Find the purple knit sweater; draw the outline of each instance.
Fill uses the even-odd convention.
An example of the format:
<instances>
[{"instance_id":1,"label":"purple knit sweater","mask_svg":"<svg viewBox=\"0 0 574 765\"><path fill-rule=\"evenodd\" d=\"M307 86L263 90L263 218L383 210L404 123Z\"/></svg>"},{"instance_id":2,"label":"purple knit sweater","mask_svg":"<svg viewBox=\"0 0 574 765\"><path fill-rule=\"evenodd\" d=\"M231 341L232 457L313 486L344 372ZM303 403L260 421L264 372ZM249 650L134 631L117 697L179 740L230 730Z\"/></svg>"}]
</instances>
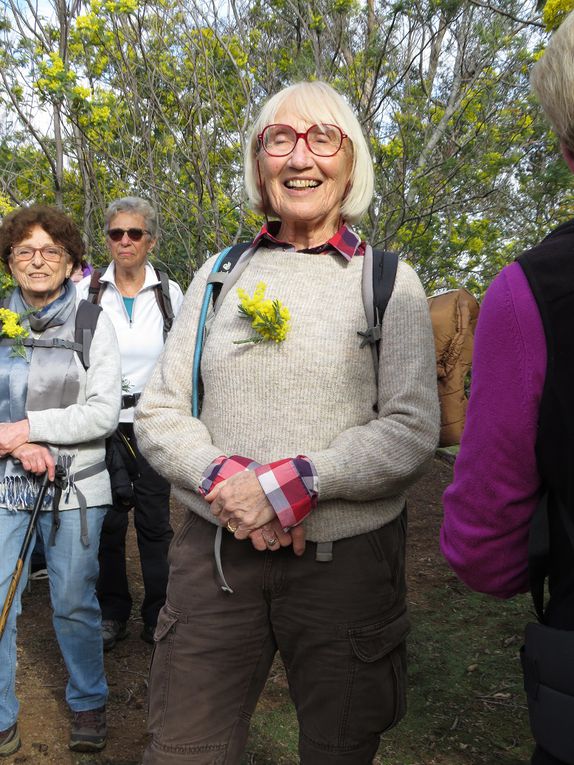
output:
<instances>
[{"instance_id":1,"label":"purple knit sweater","mask_svg":"<svg viewBox=\"0 0 574 765\"><path fill-rule=\"evenodd\" d=\"M527 549L529 525L539 495L540 483L535 454L538 415L546 369L546 346L543 328L538 309L523 271L516 262L505 268L491 284L482 303L475 339L473 360L471 393L460 451L455 464L453 481L444 494L444 518L441 534L441 547L445 557L458 576L472 589L505 598L527 590Z\"/></svg>"}]
</instances>

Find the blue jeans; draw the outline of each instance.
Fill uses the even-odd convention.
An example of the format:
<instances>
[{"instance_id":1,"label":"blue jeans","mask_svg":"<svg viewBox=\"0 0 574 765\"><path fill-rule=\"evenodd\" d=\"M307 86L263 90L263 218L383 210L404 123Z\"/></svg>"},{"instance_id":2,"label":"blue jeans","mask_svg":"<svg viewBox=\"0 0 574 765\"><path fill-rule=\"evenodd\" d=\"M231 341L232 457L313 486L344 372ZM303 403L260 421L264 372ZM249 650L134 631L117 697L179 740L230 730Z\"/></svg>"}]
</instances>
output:
<instances>
[{"instance_id":1,"label":"blue jeans","mask_svg":"<svg viewBox=\"0 0 574 765\"><path fill-rule=\"evenodd\" d=\"M62 511L55 546L49 544L52 521L52 512L41 512L35 531L44 543L55 632L69 675L66 691L66 700L72 711L85 711L104 706L107 698L107 684L104 672L103 651L101 636L101 615L95 589L98 572L98 550L101 528L108 506L87 508L87 520L90 545L86 547L82 546L79 510ZM19 705L15 692L17 616L21 613L21 596L28 578L28 563L35 544L32 540L17 591L0 644L0 730L5 730L13 725L18 717ZM12 512L0 507L0 604L4 603L29 521L30 515L26 512Z\"/></svg>"}]
</instances>

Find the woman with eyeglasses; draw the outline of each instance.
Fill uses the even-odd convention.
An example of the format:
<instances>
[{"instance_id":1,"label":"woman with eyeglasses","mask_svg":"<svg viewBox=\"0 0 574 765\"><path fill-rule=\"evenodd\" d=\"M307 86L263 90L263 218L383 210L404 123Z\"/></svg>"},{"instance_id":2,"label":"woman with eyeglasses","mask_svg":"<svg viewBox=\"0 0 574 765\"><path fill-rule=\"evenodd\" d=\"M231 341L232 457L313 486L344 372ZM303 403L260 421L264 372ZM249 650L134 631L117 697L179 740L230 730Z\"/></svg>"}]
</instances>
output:
<instances>
[{"instance_id":1,"label":"woman with eyeglasses","mask_svg":"<svg viewBox=\"0 0 574 765\"><path fill-rule=\"evenodd\" d=\"M57 464L65 472L58 504L56 486L50 483L35 530L44 547L56 636L69 675L65 697L73 715L69 748L78 751L100 751L106 744L105 706L108 692L105 676L101 640L101 615L96 593L99 536L104 518L111 503L110 481L105 464L105 438L116 429L120 407L121 375L119 351L112 323L100 311L87 349L80 327L75 286L69 276L81 261L85 249L82 236L72 220L59 209L35 205L8 213L0 227L0 255L4 268L15 279L16 288L2 306L0 352L0 602L4 604L31 514L44 474L53 482ZM17 617L21 611L21 596L29 573L27 559L0 644L0 757L14 753L21 746L17 723L19 704L15 694ZM28 548L28 560L34 547L34 539Z\"/></svg>"},{"instance_id":2,"label":"woman with eyeglasses","mask_svg":"<svg viewBox=\"0 0 574 765\"><path fill-rule=\"evenodd\" d=\"M136 197L126 197L112 201L105 212L106 244L112 261L103 272L83 280L78 286L79 295L99 303L113 323L118 339L121 356L123 393L119 429L130 443L135 454L139 476L133 480L134 504L133 522L135 527L144 586L144 597L140 611L142 622L139 632L141 638L152 645L158 613L164 602L168 575L167 551L172 537L169 508L170 488L168 482L158 474L141 455L133 431L134 409L154 365L163 348L165 339L164 300L161 291L160 274L149 262L150 254L157 245L159 233L156 210L147 200ZM114 506L105 519L100 542L100 573L97 590L102 610L102 639L105 652L128 636L128 621L133 607L126 569L126 537L130 515L123 508ZM182 291L175 282L166 278L173 314L177 314L183 300Z\"/></svg>"},{"instance_id":3,"label":"woman with eyeglasses","mask_svg":"<svg viewBox=\"0 0 574 765\"><path fill-rule=\"evenodd\" d=\"M371 765L381 734L403 717L405 706L405 638L409 628L405 602L405 490L417 479L438 441L438 412L433 339L425 294L412 268L401 262L383 325L377 383L372 354L356 334L367 325L362 297L363 255L370 247L353 228L369 207L373 192L373 166L359 123L343 98L324 82L294 84L268 100L254 124L245 154L245 183L252 207L268 220L234 269L235 286L220 293L215 314L210 305L201 366L202 410L195 418L189 406L193 396L191 363L206 286L214 261L208 260L193 280L171 339L144 392L135 421L141 448L189 511L172 544L167 600L159 616L150 682L149 728L153 738L143 758L145 765L239 763L247 740L249 721L277 650L283 659L300 726L299 755L304 765Z\"/></svg>"}]
</instances>

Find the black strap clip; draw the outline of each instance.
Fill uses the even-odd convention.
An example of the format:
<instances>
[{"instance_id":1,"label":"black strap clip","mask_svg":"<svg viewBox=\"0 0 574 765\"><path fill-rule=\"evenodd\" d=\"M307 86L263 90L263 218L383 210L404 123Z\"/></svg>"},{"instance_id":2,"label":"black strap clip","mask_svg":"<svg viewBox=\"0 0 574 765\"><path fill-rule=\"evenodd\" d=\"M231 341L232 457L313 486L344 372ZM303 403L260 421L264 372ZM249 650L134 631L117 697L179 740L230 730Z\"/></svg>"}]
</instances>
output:
<instances>
[{"instance_id":1,"label":"black strap clip","mask_svg":"<svg viewBox=\"0 0 574 765\"><path fill-rule=\"evenodd\" d=\"M360 344L360 348L362 348L369 344L375 344L379 342L381 338L382 334L382 328L381 323L377 325L372 327L368 327L366 331L358 331L357 334L363 338Z\"/></svg>"},{"instance_id":2,"label":"black strap clip","mask_svg":"<svg viewBox=\"0 0 574 765\"><path fill-rule=\"evenodd\" d=\"M138 392L138 393L122 395L121 408L124 409L130 408L136 406L142 394Z\"/></svg>"}]
</instances>

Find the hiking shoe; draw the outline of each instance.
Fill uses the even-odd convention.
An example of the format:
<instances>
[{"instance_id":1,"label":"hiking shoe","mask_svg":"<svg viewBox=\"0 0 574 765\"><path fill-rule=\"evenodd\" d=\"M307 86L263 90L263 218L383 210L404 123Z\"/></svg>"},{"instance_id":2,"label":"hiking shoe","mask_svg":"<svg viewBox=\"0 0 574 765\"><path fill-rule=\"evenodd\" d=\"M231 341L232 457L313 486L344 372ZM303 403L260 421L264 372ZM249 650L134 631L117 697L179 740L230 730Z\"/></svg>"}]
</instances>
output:
<instances>
[{"instance_id":1,"label":"hiking shoe","mask_svg":"<svg viewBox=\"0 0 574 765\"><path fill-rule=\"evenodd\" d=\"M154 643L154 639L155 625L145 624L144 625L140 634L140 638L145 642L151 645L155 644Z\"/></svg>"},{"instance_id":2,"label":"hiking shoe","mask_svg":"<svg viewBox=\"0 0 574 765\"><path fill-rule=\"evenodd\" d=\"M8 729L0 732L0 757L5 757L14 753L19 749L21 744L18 729L17 723L16 723Z\"/></svg>"},{"instance_id":3,"label":"hiking shoe","mask_svg":"<svg viewBox=\"0 0 574 765\"><path fill-rule=\"evenodd\" d=\"M117 641L120 641L128 637L126 622L114 620L102 620L101 629L103 644L103 651L109 651L114 647Z\"/></svg>"},{"instance_id":4,"label":"hiking shoe","mask_svg":"<svg viewBox=\"0 0 574 765\"><path fill-rule=\"evenodd\" d=\"M107 729L106 720L106 708L103 706L96 709L86 711L74 712L73 717L69 747L72 751L89 752L94 752L102 750L106 744Z\"/></svg>"}]
</instances>

